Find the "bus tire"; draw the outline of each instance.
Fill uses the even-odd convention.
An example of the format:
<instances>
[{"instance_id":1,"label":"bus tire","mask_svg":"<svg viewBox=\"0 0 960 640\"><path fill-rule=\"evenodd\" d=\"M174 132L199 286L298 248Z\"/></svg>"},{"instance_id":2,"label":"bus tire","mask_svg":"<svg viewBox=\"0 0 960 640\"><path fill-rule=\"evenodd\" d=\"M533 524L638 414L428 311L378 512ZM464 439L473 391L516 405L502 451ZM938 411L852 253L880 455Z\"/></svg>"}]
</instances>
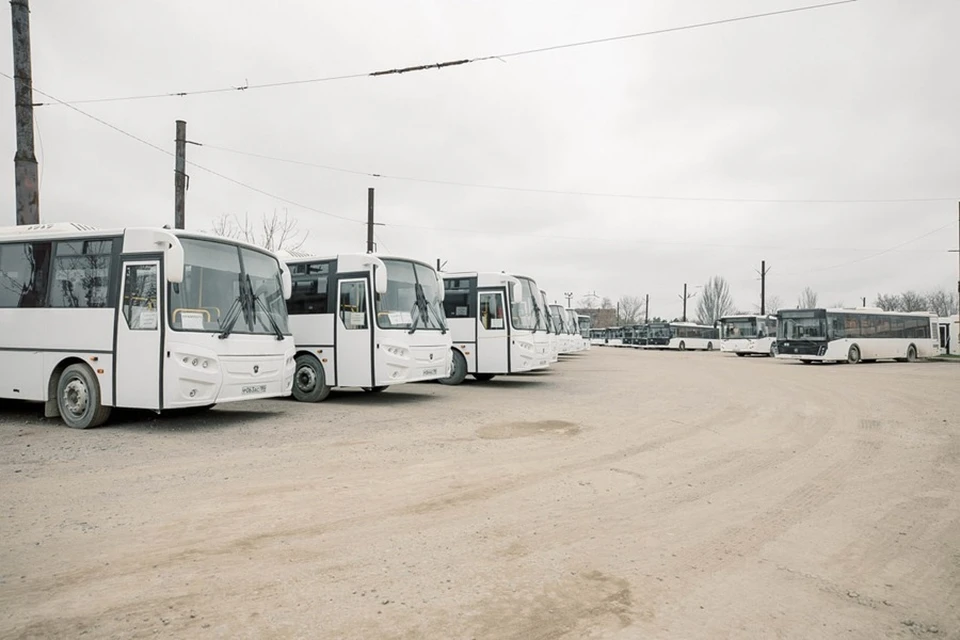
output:
<instances>
[{"instance_id":1,"label":"bus tire","mask_svg":"<svg viewBox=\"0 0 960 640\"><path fill-rule=\"evenodd\" d=\"M678 347L678 348L680 351L684 351L686 350L686 346L684 341L680 341Z\"/></svg>"},{"instance_id":2,"label":"bus tire","mask_svg":"<svg viewBox=\"0 0 960 640\"><path fill-rule=\"evenodd\" d=\"M769 356L772 357L776 357L776 343L771 343L771 345L769 351Z\"/></svg>"},{"instance_id":3,"label":"bus tire","mask_svg":"<svg viewBox=\"0 0 960 640\"><path fill-rule=\"evenodd\" d=\"M57 388L57 405L61 418L68 427L79 429L84 429L101 425L108 419L112 408L101 405L101 394L98 381L88 366L84 364L73 364L65 368L58 381Z\"/></svg>"},{"instance_id":4,"label":"bus tire","mask_svg":"<svg viewBox=\"0 0 960 640\"><path fill-rule=\"evenodd\" d=\"M485 373L476 373L472 376L478 381L484 382L491 380L495 377L495 374Z\"/></svg>"},{"instance_id":5,"label":"bus tire","mask_svg":"<svg viewBox=\"0 0 960 640\"><path fill-rule=\"evenodd\" d=\"M861 362L861 353L857 345L852 345L848 351L847 362L849 364L857 364Z\"/></svg>"},{"instance_id":6,"label":"bus tire","mask_svg":"<svg viewBox=\"0 0 960 640\"><path fill-rule=\"evenodd\" d=\"M708 342L706 348L707 351L712 351L713 349L713 344L712 342Z\"/></svg>"},{"instance_id":7,"label":"bus tire","mask_svg":"<svg viewBox=\"0 0 960 640\"><path fill-rule=\"evenodd\" d=\"M379 393L384 391L388 388L385 384L384 386L362 387L363 391L370 393Z\"/></svg>"},{"instance_id":8,"label":"bus tire","mask_svg":"<svg viewBox=\"0 0 960 640\"><path fill-rule=\"evenodd\" d=\"M736 356L741 357L745 357L746 354L743 352L736 352Z\"/></svg>"},{"instance_id":9,"label":"bus tire","mask_svg":"<svg viewBox=\"0 0 960 640\"><path fill-rule=\"evenodd\" d=\"M438 380L441 384L453 386L461 384L465 380L467 373L467 364L465 358L461 352L456 349L452 349L451 364L451 368L450 375L444 378Z\"/></svg>"},{"instance_id":10,"label":"bus tire","mask_svg":"<svg viewBox=\"0 0 960 640\"><path fill-rule=\"evenodd\" d=\"M305 354L296 357L295 371L292 394L297 401L314 403L322 401L328 397L331 390L325 381L325 374L322 364L313 355Z\"/></svg>"},{"instance_id":11,"label":"bus tire","mask_svg":"<svg viewBox=\"0 0 960 640\"><path fill-rule=\"evenodd\" d=\"M909 345L907 350L906 361L911 363L917 361L917 350L914 344Z\"/></svg>"}]
</instances>

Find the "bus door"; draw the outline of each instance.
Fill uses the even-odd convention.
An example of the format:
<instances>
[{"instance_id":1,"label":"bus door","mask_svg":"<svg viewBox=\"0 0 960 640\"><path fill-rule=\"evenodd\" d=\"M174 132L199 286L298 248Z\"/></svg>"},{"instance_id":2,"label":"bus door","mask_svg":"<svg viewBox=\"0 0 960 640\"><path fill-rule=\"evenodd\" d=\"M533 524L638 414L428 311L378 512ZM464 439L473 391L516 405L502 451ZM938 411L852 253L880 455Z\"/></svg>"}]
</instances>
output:
<instances>
[{"instance_id":1,"label":"bus door","mask_svg":"<svg viewBox=\"0 0 960 640\"><path fill-rule=\"evenodd\" d=\"M121 262L122 275L120 312L117 318L115 362L115 389L114 406L143 408L157 410L161 409L162 317L162 311L159 304L160 278L160 260L125 260Z\"/></svg>"},{"instance_id":2,"label":"bus door","mask_svg":"<svg viewBox=\"0 0 960 640\"><path fill-rule=\"evenodd\" d=\"M373 367L372 334L371 319L367 280L363 278L342 279L338 283L338 309L335 333L336 357L336 386L358 386L362 387L375 386Z\"/></svg>"},{"instance_id":3,"label":"bus door","mask_svg":"<svg viewBox=\"0 0 960 640\"><path fill-rule=\"evenodd\" d=\"M486 291L480 290L478 294L476 360L478 373L504 373L509 372L509 332L503 291Z\"/></svg>"}]
</instances>

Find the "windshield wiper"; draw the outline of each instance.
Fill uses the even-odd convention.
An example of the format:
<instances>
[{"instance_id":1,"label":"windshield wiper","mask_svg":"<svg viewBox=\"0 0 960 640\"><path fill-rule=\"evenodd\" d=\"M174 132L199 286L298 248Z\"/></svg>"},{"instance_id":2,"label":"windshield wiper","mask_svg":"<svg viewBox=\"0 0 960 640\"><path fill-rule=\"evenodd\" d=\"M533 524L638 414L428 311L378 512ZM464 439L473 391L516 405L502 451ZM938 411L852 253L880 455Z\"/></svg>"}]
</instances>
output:
<instances>
[{"instance_id":1,"label":"windshield wiper","mask_svg":"<svg viewBox=\"0 0 960 640\"><path fill-rule=\"evenodd\" d=\"M242 292L234 301L224 316L224 320L221 324L222 332L218 335L219 339L226 339L231 333L235 325L241 314L240 309L242 301Z\"/></svg>"},{"instance_id":2,"label":"windshield wiper","mask_svg":"<svg viewBox=\"0 0 960 640\"><path fill-rule=\"evenodd\" d=\"M255 304L259 304L260 308L267 317L269 321L273 331L277 337L277 341L282 341L285 337L281 328L265 303L257 294L253 296Z\"/></svg>"},{"instance_id":3,"label":"windshield wiper","mask_svg":"<svg viewBox=\"0 0 960 640\"><path fill-rule=\"evenodd\" d=\"M535 317L535 326L532 333L535 333L540 325L542 317L542 314L540 308L535 299L533 299L532 304L534 309Z\"/></svg>"}]
</instances>

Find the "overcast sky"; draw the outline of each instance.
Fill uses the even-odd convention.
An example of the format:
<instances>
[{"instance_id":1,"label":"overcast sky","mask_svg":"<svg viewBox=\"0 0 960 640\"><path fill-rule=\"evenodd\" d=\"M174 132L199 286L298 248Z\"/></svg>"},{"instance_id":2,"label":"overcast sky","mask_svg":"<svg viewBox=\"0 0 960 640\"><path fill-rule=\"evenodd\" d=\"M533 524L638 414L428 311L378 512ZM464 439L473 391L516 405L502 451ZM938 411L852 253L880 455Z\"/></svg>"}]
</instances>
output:
<instances>
[{"instance_id":1,"label":"overcast sky","mask_svg":"<svg viewBox=\"0 0 960 640\"><path fill-rule=\"evenodd\" d=\"M323 254L364 250L367 187L376 186L379 251L429 260L444 259L449 270L505 270L534 276L552 299L592 292L612 298L650 293L652 315L679 315L682 284L699 285L715 274L728 278L738 307L747 311L760 299L756 268L768 261L768 291L790 306L805 285L818 291L821 304L854 303L882 292L957 286L957 201L960 197L960 3L956 0L863 0L825 9L409 74L174 98L76 105L83 110L172 152L176 118L188 121L188 138L199 143L356 171L443 181L536 189L703 199L669 200L548 194L375 178L255 158L190 145L187 159L286 199L357 221L345 221L280 202L191 167L186 227L206 230L221 213L252 216L287 208L310 234L304 249ZM188 91L332 76L523 50L814 4L815 0L642 0L327 1L167 0L163 2L32 0L33 85L64 100ZM173 222L173 159L62 106L38 107L42 222L75 221L106 227ZM14 224L13 162L15 148L12 82L0 77L0 155L9 165L0 192L8 224ZM912 198L942 201L883 203L750 203L715 199L867 200ZM0 70L12 71L11 47L0 47Z\"/></svg>"}]
</instances>

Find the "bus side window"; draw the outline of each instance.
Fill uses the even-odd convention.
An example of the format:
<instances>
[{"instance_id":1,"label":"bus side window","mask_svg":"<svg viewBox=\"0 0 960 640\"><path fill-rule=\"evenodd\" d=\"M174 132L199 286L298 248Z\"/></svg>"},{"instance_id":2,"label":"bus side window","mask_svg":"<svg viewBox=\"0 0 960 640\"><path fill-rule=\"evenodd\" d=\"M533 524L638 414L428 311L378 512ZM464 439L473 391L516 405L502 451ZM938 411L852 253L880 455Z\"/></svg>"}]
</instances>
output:
<instances>
[{"instance_id":1,"label":"bus side window","mask_svg":"<svg viewBox=\"0 0 960 640\"><path fill-rule=\"evenodd\" d=\"M367 323L365 282L361 281L354 282L342 282L340 288L340 313L342 321L347 329L367 329Z\"/></svg>"},{"instance_id":2,"label":"bus side window","mask_svg":"<svg viewBox=\"0 0 960 640\"><path fill-rule=\"evenodd\" d=\"M145 330L150 331L159 329L157 298L157 264L133 264L126 266L124 278L123 307L123 314L128 326L132 330Z\"/></svg>"},{"instance_id":3,"label":"bus side window","mask_svg":"<svg viewBox=\"0 0 960 640\"><path fill-rule=\"evenodd\" d=\"M496 293L479 293L479 316L481 324L484 329L491 330L505 329L504 317L501 294Z\"/></svg>"}]
</instances>

